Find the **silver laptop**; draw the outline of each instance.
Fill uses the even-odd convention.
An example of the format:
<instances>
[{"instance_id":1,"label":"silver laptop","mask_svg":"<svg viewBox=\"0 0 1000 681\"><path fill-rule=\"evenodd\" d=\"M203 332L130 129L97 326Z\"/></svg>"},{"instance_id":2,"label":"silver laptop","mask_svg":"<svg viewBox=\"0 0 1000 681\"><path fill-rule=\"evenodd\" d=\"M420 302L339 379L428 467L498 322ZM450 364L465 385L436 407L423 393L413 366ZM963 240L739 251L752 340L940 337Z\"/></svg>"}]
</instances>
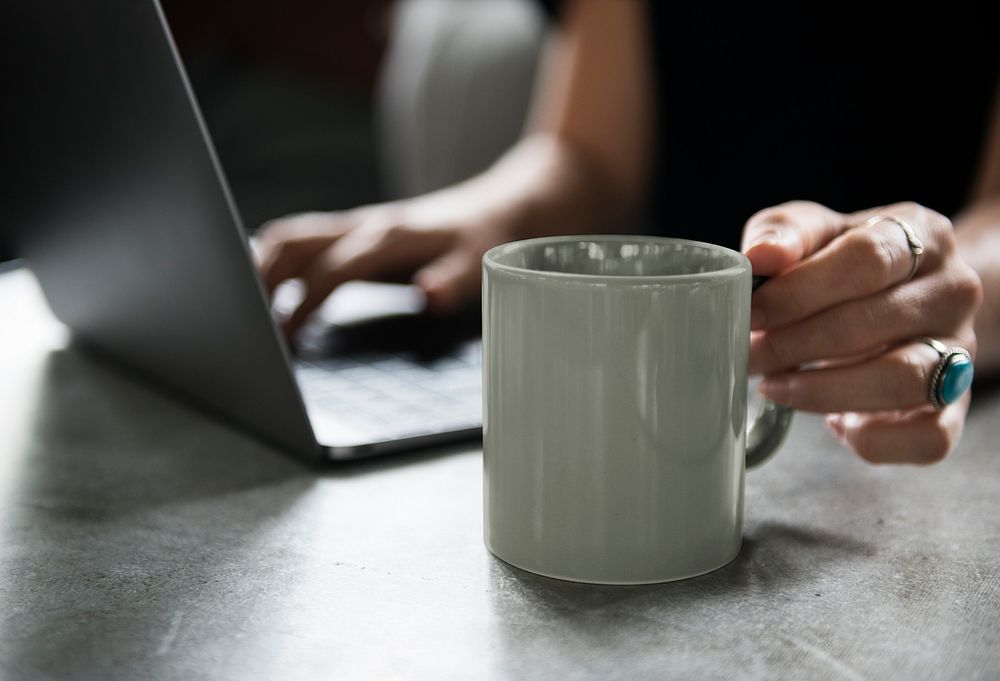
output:
<instances>
[{"instance_id":1,"label":"silver laptop","mask_svg":"<svg viewBox=\"0 0 1000 681\"><path fill-rule=\"evenodd\" d=\"M7 162L17 170L12 222L17 249L33 269L55 314L73 330L77 341L297 455L313 459L347 459L478 437L481 431L478 313L448 323L421 315L414 288L354 282L336 293L305 331L294 359L277 330L270 304L256 274L242 226L159 5L154 0L107 0L48 11L36 3L21 2L4 9L6 26L17 26L5 46L18 56L8 133Z\"/></svg>"}]
</instances>

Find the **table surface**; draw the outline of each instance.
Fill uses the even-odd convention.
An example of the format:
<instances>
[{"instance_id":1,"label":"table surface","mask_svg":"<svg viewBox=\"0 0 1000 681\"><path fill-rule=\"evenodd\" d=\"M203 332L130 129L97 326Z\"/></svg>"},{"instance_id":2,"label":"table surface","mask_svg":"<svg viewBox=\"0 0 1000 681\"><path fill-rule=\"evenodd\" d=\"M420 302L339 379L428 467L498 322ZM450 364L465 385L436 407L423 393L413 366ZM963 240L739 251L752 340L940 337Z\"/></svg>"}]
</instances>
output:
<instances>
[{"instance_id":1,"label":"table surface","mask_svg":"<svg viewBox=\"0 0 1000 681\"><path fill-rule=\"evenodd\" d=\"M15 268L0 277L0 679L380 679L600 679L625 678L1000 679L1000 456L1000 392L979 390L962 443L951 458L934 467L873 467L852 456L827 435L819 418L799 414L785 449L765 467L748 475L743 549L735 561L714 573L683 582L643 587L602 587L561 582L528 574L493 558L482 545L481 450L471 447L450 448L321 469L309 468L69 347L67 331L52 318L29 271Z\"/></svg>"}]
</instances>

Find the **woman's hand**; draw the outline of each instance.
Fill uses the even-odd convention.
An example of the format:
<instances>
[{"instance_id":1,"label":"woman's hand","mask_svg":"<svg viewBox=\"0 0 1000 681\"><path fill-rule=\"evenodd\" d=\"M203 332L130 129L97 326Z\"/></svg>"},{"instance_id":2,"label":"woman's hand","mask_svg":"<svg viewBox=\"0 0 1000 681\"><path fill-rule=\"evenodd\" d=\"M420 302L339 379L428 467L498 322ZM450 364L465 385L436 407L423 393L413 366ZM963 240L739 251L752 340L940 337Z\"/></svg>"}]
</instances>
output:
<instances>
[{"instance_id":1,"label":"woman's hand","mask_svg":"<svg viewBox=\"0 0 1000 681\"><path fill-rule=\"evenodd\" d=\"M539 134L526 137L490 169L467 181L429 194L398 202L374 205L343 212L309 213L286 217L267 223L258 234L258 264L269 295L283 281L300 278L305 286L304 298L284 323L286 335L292 335L334 289L349 280L397 280L409 278L424 291L430 311L443 314L455 311L480 296L481 258L489 248L512 240L559 233L592 233L600 226L622 222L614 218L626 209L608 196L590 157L553 135Z\"/></svg>"},{"instance_id":2,"label":"woman's hand","mask_svg":"<svg viewBox=\"0 0 1000 681\"><path fill-rule=\"evenodd\" d=\"M974 315L983 295L977 274L958 257L951 223L947 218L915 203L905 203L844 215L812 202L793 202L761 211L746 223L743 242L755 274L773 276L752 297L750 372L766 375L759 390L769 399L802 410L825 413L831 430L860 456L872 462L929 463L941 460L958 443L969 403L969 394L938 411L928 403L929 384L940 358L932 348L916 339L927 336L950 346L964 347L975 357ZM909 224L924 247L911 280L913 257L904 228L890 220L865 224L874 215L896 217Z\"/></svg>"},{"instance_id":3,"label":"woman's hand","mask_svg":"<svg viewBox=\"0 0 1000 681\"><path fill-rule=\"evenodd\" d=\"M430 310L446 313L479 296L482 255L492 246L512 240L557 233L594 233L624 222L641 200L646 177L651 134L652 109L645 4L633 2L569 2L559 27L548 40L527 134L491 168L461 184L404 202L372 206L342 213L312 213L271 221L260 233L259 266L270 293L284 280L303 279L306 288L304 300L285 322L286 335L294 332L317 306L340 284L351 279L396 279L409 276L425 291Z\"/></svg>"},{"instance_id":4,"label":"woman's hand","mask_svg":"<svg viewBox=\"0 0 1000 681\"><path fill-rule=\"evenodd\" d=\"M285 334L291 336L332 291L349 280L405 280L409 278L425 292L428 309L437 313L449 313L479 296L481 258L487 249L508 239L504 220L498 216L463 208L463 202L452 195L436 198L430 195L418 201L375 205L344 212L307 213L285 217L265 224L258 235L258 265L269 295L285 280L298 279L304 283L303 299L283 323Z\"/></svg>"}]
</instances>

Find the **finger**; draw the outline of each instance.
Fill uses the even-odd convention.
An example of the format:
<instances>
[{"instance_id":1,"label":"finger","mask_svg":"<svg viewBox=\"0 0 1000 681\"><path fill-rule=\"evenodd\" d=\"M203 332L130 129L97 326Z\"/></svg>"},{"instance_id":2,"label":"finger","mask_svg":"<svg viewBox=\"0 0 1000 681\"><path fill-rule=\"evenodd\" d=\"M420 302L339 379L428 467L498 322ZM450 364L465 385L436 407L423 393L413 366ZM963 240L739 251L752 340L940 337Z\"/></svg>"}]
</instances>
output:
<instances>
[{"instance_id":1,"label":"finger","mask_svg":"<svg viewBox=\"0 0 1000 681\"><path fill-rule=\"evenodd\" d=\"M442 231L414 230L402 225L394 224L389 227L368 230L359 228L347 234L309 261L300 273L306 289L302 300L283 324L286 334L290 336L303 324L317 307L342 283L353 280L383 280L395 277L401 271L410 271L430 259L436 257L452 243L451 236Z\"/></svg>"},{"instance_id":2,"label":"finger","mask_svg":"<svg viewBox=\"0 0 1000 681\"><path fill-rule=\"evenodd\" d=\"M381 261L392 254L379 249L379 242L373 240L357 244L353 244L345 238L324 250L306 264L299 274L304 284L304 290L302 298L298 305L283 322L283 328L286 336L291 337L305 322L309 317L340 284L352 279L375 279L378 272L386 267Z\"/></svg>"},{"instance_id":3,"label":"finger","mask_svg":"<svg viewBox=\"0 0 1000 681\"><path fill-rule=\"evenodd\" d=\"M927 405L932 374L940 361L938 353L922 342L912 342L893 349L870 360L847 366L792 372L768 376L760 383L759 390L768 399L800 410L824 413L849 411L868 412L909 409ZM954 338L939 339L946 344L965 347L974 353L974 336L969 334L964 339Z\"/></svg>"},{"instance_id":4,"label":"finger","mask_svg":"<svg viewBox=\"0 0 1000 681\"><path fill-rule=\"evenodd\" d=\"M354 222L345 216L326 213L309 213L269 222L263 226L258 237L258 258L261 277L270 295L282 281L298 277L308 262L320 252L346 233L354 226Z\"/></svg>"},{"instance_id":5,"label":"finger","mask_svg":"<svg viewBox=\"0 0 1000 681\"><path fill-rule=\"evenodd\" d=\"M474 253L466 249L453 249L418 271L413 278L414 283L424 291L429 309L436 314L452 314L476 297L480 291L481 275L481 259Z\"/></svg>"},{"instance_id":6,"label":"finger","mask_svg":"<svg viewBox=\"0 0 1000 681\"><path fill-rule=\"evenodd\" d=\"M820 249L846 229L848 216L834 211L817 203L801 201L795 201L765 209L752 216L745 226L743 236L743 248L752 265L754 274L772 276L779 273Z\"/></svg>"},{"instance_id":7,"label":"finger","mask_svg":"<svg viewBox=\"0 0 1000 681\"><path fill-rule=\"evenodd\" d=\"M957 244L952 223L946 216L914 202L902 202L857 212L851 215L849 220L850 228L862 226L872 217L894 217L900 219L916 231L919 239L925 248L930 250L926 257L920 259L933 261L936 257L950 255L956 248ZM900 229L905 238L905 231L898 224L888 221Z\"/></svg>"},{"instance_id":8,"label":"finger","mask_svg":"<svg viewBox=\"0 0 1000 681\"><path fill-rule=\"evenodd\" d=\"M842 302L871 295L907 280L912 270L914 259L906 233L900 225L888 219L868 224L869 213L860 213L850 217L849 229L833 239L826 247L772 279L752 296L752 329L771 328L800 320ZM954 250L950 224L945 217L914 204L899 204L872 212L881 215L893 215L905 220L923 245L923 253L917 258L918 274L938 268L945 256Z\"/></svg>"},{"instance_id":9,"label":"finger","mask_svg":"<svg viewBox=\"0 0 1000 681\"><path fill-rule=\"evenodd\" d=\"M964 268L958 267L931 277L925 277L905 287L896 287L869 297L842 303L796 323L753 333L750 342L750 373L774 374L798 368L805 364L825 360L864 354L883 347L899 345L921 336L949 337L965 326L980 297L978 281L964 274Z\"/></svg>"},{"instance_id":10,"label":"finger","mask_svg":"<svg viewBox=\"0 0 1000 681\"><path fill-rule=\"evenodd\" d=\"M940 411L929 407L911 411L868 414L849 413L832 415L826 422L842 441L864 459L874 463L893 463L930 464L942 461L958 444L962 432L970 398L968 394L957 402Z\"/></svg>"},{"instance_id":11,"label":"finger","mask_svg":"<svg viewBox=\"0 0 1000 681\"><path fill-rule=\"evenodd\" d=\"M278 285L287 280L299 277L306 266L317 254L330 245L332 239L325 237L316 237L309 239L282 242L270 251L263 254L260 261L259 270L261 278L269 295L273 294Z\"/></svg>"}]
</instances>

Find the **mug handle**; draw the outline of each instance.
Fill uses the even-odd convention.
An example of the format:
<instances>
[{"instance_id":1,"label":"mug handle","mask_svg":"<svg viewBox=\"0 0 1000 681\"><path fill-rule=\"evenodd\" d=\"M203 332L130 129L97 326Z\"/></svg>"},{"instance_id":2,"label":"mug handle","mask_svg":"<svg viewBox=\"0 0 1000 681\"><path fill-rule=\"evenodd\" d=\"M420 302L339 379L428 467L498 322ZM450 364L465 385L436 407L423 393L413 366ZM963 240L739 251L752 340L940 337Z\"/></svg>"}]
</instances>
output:
<instances>
[{"instance_id":1,"label":"mug handle","mask_svg":"<svg viewBox=\"0 0 1000 681\"><path fill-rule=\"evenodd\" d=\"M749 469L759 466L775 454L784 441L790 428L794 410L789 407L761 398L759 408L747 433L747 446L745 460L745 467ZM766 281L769 277L756 275L752 279L752 290L755 290Z\"/></svg>"}]
</instances>

